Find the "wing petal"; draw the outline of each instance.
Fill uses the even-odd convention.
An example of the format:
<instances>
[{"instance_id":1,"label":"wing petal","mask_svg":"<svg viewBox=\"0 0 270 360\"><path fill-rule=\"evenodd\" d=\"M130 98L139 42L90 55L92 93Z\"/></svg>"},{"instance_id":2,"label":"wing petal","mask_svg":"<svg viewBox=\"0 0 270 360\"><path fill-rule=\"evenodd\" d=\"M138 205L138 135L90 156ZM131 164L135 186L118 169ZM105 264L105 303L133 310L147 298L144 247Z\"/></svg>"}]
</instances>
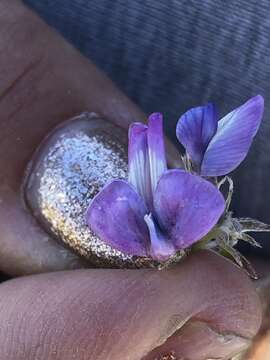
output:
<instances>
[{"instance_id":1,"label":"wing petal","mask_svg":"<svg viewBox=\"0 0 270 360\"><path fill-rule=\"evenodd\" d=\"M222 195L216 187L211 183L198 176L189 173L182 170L168 170L160 179L154 197L154 206L157 218L161 228L166 233L168 233L173 243L178 250L188 247L199 240L211 230L217 223L225 208L225 201Z\"/></svg>"},{"instance_id":2,"label":"wing petal","mask_svg":"<svg viewBox=\"0 0 270 360\"><path fill-rule=\"evenodd\" d=\"M147 256L147 248L150 244L148 229L144 220L146 213L146 207L143 200L129 184L123 180L114 180L103 188L101 192L94 197L89 207L86 215L86 219L89 226L103 241L112 247L127 254L142 256Z\"/></svg>"}]
</instances>

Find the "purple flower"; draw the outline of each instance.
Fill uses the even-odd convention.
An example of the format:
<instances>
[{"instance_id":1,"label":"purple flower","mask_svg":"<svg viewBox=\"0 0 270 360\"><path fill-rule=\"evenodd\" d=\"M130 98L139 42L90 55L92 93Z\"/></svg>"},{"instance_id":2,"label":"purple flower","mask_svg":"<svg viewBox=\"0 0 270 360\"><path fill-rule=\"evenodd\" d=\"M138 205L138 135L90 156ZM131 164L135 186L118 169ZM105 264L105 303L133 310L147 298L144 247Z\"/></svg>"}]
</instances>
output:
<instances>
[{"instance_id":1,"label":"purple flower","mask_svg":"<svg viewBox=\"0 0 270 360\"><path fill-rule=\"evenodd\" d=\"M191 160L196 172L200 173L203 176L219 176L227 174L236 168L245 158L251 145L252 141L258 130L263 115L264 101L262 96L258 95L249 100L241 106L237 108L218 121L216 109L213 104L194 108L186 112L179 120L177 125L176 134L179 141L185 148L188 155Z\"/></svg>"},{"instance_id":2,"label":"purple flower","mask_svg":"<svg viewBox=\"0 0 270 360\"><path fill-rule=\"evenodd\" d=\"M103 189L92 201L87 212L87 222L90 228L105 242L111 246L127 254L151 257L156 260L165 261L179 250L187 248L207 234L217 222L225 208L225 202L222 195L214 185L198 176L191 174L179 169L167 170L162 129L162 114L154 113L149 118L148 126L138 123L132 124L129 131L129 181L115 180L106 185Z\"/></svg>"}]
</instances>

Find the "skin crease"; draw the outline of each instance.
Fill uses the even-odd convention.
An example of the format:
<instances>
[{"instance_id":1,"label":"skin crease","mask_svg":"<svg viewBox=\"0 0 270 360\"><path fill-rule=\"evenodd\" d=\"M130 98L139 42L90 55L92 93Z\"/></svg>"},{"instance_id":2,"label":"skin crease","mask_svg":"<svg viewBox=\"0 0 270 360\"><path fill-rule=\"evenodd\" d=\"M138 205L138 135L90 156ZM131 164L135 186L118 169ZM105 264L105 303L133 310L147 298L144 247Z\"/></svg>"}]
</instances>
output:
<instances>
[{"instance_id":1,"label":"skin crease","mask_svg":"<svg viewBox=\"0 0 270 360\"><path fill-rule=\"evenodd\" d=\"M7 281L0 285L0 358L7 360L42 360L59 359L96 360L101 359L116 360L152 360L171 350L176 351L179 358L201 360L210 357L226 359L231 353L247 345L258 330L261 320L261 307L253 286L245 274L223 258L207 252L192 256L175 268L160 272L152 270L82 270L44 274ZM114 87L112 83L91 64L18 1L0 0L0 65L1 69L0 94L0 167L0 270L14 276L82 267L86 265L83 261L49 237L39 226L24 207L21 198L21 182L26 166L34 151L46 134L57 124L86 110L93 111L115 123L126 128L130 122L144 118L142 112ZM179 330L162 346L158 347L180 327L181 321L188 321L185 327ZM174 164L175 154L170 150L170 162ZM232 337L230 341L221 334Z\"/></svg>"}]
</instances>

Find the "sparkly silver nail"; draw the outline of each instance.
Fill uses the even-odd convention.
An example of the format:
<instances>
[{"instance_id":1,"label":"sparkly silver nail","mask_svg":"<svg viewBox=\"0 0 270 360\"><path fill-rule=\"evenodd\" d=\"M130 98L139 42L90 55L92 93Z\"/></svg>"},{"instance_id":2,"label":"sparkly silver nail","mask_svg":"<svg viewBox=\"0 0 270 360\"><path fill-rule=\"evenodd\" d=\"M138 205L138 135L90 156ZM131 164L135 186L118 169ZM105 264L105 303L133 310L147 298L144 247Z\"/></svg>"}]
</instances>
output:
<instances>
[{"instance_id":1,"label":"sparkly silver nail","mask_svg":"<svg viewBox=\"0 0 270 360\"><path fill-rule=\"evenodd\" d=\"M88 229L85 219L85 212L93 196L109 181L113 178L127 178L127 133L93 114L84 114L64 123L53 131L43 142L28 167L24 189L26 203L33 214L44 227L49 232L57 239L62 241L78 253L89 260L92 265L106 267L123 267L130 268L147 266L144 260L136 257L128 256L110 247Z\"/></svg>"}]
</instances>

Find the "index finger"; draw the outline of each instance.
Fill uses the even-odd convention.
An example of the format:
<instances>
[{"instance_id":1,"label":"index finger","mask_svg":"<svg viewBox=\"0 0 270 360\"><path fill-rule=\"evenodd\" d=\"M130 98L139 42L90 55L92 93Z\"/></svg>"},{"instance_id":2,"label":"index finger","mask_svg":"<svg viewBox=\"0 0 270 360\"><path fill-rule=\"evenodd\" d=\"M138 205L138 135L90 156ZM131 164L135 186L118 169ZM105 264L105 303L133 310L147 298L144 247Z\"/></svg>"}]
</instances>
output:
<instances>
[{"instance_id":1,"label":"index finger","mask_svg":"<svg viewBox=\"0 0 270 360\"><path fill-rule=\"evenodd\" d=\"M21 182L25 168L34 151L46 134L58 123L86 110L97 112L103 117L122 127L126 128L130 122L140 119L144 119L144 114L125 96L88 60L83 57L70 45L65 42L60 35L56 34L42 21L18 1L2 0L0 4L0 49L1 53L0 64L1 71L0 92L0 149L1 153L0 164L1 169L0 182L0 229L1 237L0 266L3 271L14 275L86 266L84 262L75 255L51 239L37 224L33 218L23 206L21 200Z\"/></svg>"}]
</instances>

